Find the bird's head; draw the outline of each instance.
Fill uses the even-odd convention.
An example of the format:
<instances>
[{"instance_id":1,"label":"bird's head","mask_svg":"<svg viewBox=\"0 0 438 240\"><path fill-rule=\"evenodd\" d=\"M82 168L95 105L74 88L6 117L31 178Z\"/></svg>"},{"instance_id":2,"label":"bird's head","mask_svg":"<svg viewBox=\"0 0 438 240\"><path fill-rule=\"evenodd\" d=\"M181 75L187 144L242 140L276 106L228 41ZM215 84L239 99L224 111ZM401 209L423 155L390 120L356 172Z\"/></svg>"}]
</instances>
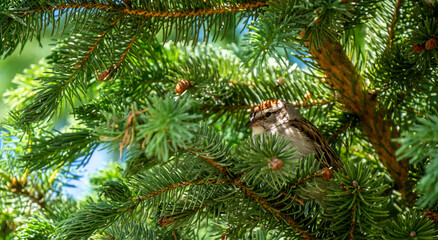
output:
<instances>
[{"instance_id":1,"label":"bird's head","mask_svg":"<svg viewBox=\"0 0 438 240\"><path fill-rule=\"evenodd\" d=\"M301 118L301 116L294 106L290 103L282 100L268 100L256 106L251 113L249 121L245 126L252 127L256 133L260 134L266 131L276 125L283 124L290 120Z\"/></svg>"}]
</instances>

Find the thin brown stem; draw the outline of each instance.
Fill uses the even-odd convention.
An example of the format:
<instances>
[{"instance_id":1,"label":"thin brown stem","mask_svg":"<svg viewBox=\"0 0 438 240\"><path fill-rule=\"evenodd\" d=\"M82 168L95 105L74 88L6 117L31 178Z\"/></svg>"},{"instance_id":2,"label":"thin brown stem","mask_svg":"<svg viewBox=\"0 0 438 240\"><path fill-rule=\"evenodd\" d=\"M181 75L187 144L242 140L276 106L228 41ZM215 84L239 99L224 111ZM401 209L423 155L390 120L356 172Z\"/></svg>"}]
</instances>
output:
<instances>
[{"instance_id":1,"label":"thin brown stem","mask_svg":"<svg viewBox=\"0 0 438 240\"><path fill-rule=\"evenodd\" d=\"M157 190L144 196L136 198L135 201L139 202L141 201L145 201L145 200L156 196L167 192L175 189L188 186L201 185L205 184L224 183L228 183L231 181L227 180L219 180L221 181L214 179L206 181L206 180L194 182L185 182L177 183L173 185L166 187L165 187L162 189Z\"/></svg>"},{"instance_id":2,"label":"thin brown stem","mask_svg":"<svg viewBox=\"0 0 438 240\"><path fill-rule=\"evenodd\" d=\"M396 5L394 9L394 12L392 17L390 26L388 28L387 48L388 49L392 44L394 40L395 36L395 32L396 24L398 23L400 12L401 7L403 3L403 0L396 0Z\"/></svg>"},{"instance_id":3,"label":"thin brown stem","mask_svg":"<svg viewBox=\"0 0 438 240\"><path fill-rule=\"evenodd\" d=\"M349 236L351 240L355 239L354 238L354 233L356 224L355 217L356 209L354 204L353 203L352 212L352 217L351 215L352 221L350 225L352 226L352 227L349 233Z\"/></svg>"},{"instance_id":4,"label":"thin brown stem","mask_svg":"<svg viewBox=\"0 0 438 240\"><path fill-rule=\"evenodd\" d=\"M35 192L30 192L23 184L19 182L13 181L8 184L10 188L11 192L18 196L23 196L28 198L31 202L36 204L42 209L50 215L53 216L53 214L47 206L47 202L44 199L44 193L40 192L36 189Z\"/></svg>"},{"instance_id":5,"label":"thin brown stem","mask_svg":"<svg viewBox=\"0 0 438 240\"><path fill-rule=\"evenodd\" d=\"M305 204L303 201L294 196L289 196L290 199L298 203L302 206L306 205ZM289 195L285 192L280 192L283 196L287 196Z\"/></svg>"},{"instance_id":6,"label":"thin brown stem","mask_svg":"<svg viewBox=\"0 0 438 240\"><path fill-rule=\"evenodd\" d=\"M333 101L329 100L319 99L315 99L317 100L312 100L300 102L294 102L292 103L295 107L300 108L306 108L318 105L327 105L333 103Z\"/></svg>"},{"instance_id":7,"label":"thin brown stem","mask_svg":"<svg viewBox=\"0 0 438 240\"><path fill-rule=\"evenodd\" d=\"M81 63L76 64L75 68L82 68L85 63L91 55L96 49L98 45L101 41L107 34L113 26L123 18L123 16L118 18L112 22L111 23L104 32L100 34L98 39L96 40L92 46L87 52L85 56L80 62Z\"/></svg>"},{"instance_id":8,"label":"thin brown stem","mask_svg":"<svg viewBox=\"0 0 438 240\"><path fill-rule=\"evenodd\" d=\"M302 238L307 239L314 239L314 237L310 235L307 231L301 229L299 224L291 217L287 215L282 212L277 210L272 207L270 202L264 200L263 198L256 195L245 186L245 183L237 183L236 181L235 185L238 187L250 197L257 202L265 209L274 214L277 218L286 222L291 226L292 226L297 233L301 235Z\"/></svg>"},{"instance_id":9,"label":"thin brown stem","mask_svg":"<svg viewBox=\"0 0 438 240\"><path fill-rule=\"evenodd\" d=\"M138 28L136 33L131 37L131 41L130 42L126 48L124 52L121 56L119 60L112 66L105 70L101 73L99 75L99 81L106 81L113 77L115 73L115 69L116 71L121 65L122 64L133 45L136 39L137 39L137 35L139 34L139 30L143 27L144 24L146 19L143 19L143 20Z\"/></svg>"},{"instance_id":10,"label":"thin brown stem","mask_svg":"<svg viewBox=\"0 0 438 240\"><path fill-rule=\"evenodd\" d=\"M255 1L255 2L239 4L229 5L220 5L208 8L192 10L156 11L147 10L141 9L132 9L124 8L121 6L117 6L105 4L89 3L75 3L51 5L45 7L41 9L31 9L22 14L23 16L30 15L37 13L53 11L57 11L65 9L76 9L80 8L87 9L118 10L125 14L148 17L167 18L180 18L206 15L221 14L235 12L257 8L259 8L267 5L269 1Z\"/></svg>"},{"instance_id":11,"label":"thin brown stem","mask_svg":"<svg viewBox=\"0 0 438 240\"><path fill-rule=\"evenodd\" d=\"M322 177L326 180L332 179L333 173L330 169L326 168L322 168L324 169L319 170L311 175L307 177L301 179L297 182L292 185L291 187L295 187L316 177Z\"/></svg>"},{"instance_id":12,"label":"thin brown stem","mask_svg":"<svg viewBox=\"0 0 438 240\"><path fill-rule=\"evenodd\" d=\"M224 105L226 106L210 107L201 107L201 110L206 111L220 112L221 111L233 111L248 110L252 110L258 105ZM333 101L320 99L316 99L318 100L314 100L299 102L292 102L292 106L293 105L298 108L306 108L318 105L325 105L333 103Z\"/></svg>"},{"instance_id":13,"label":"thin brown stem","mask_svg":"<svg viewBox=\"0 0 438 240\"><path fill-rule=\"evenodd\" d=\"M157 224L161 226L166 226L177 220L178 218L182 213L178 213L180 214L176 214L167 216L163 216L158 220ZM205 202L207 203L203 203L202 206L192 209L189 211L196 212L203 209L207 206L213 203L214 202Z\"/></svg>"},{"instance_id":14,"label":"thin brown stem","mask_svg":"<svg viewBox=\"0 0 438 240\"><path fill-rule=\"evenodd\" d=\"M216 160L205 157L196 152L186 148L182 148L182 149L195 155L199 157L207 162L220 171L225 174L228 175L228 171L227 171L226 167L220 166L217 162Z\"/></svg>"}]
</instances>

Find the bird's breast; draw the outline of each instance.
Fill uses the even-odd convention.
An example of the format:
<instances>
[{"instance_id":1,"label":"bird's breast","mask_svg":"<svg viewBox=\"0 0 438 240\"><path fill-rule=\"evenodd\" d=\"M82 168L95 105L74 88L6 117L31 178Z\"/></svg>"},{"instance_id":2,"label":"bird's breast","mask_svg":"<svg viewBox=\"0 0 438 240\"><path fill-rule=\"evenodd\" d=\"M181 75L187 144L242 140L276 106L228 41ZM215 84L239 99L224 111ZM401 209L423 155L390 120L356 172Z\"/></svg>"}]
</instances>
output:
<instances>
[{"instance_id":1,"label":"bird's breast","mask_svg":"<svg viewBox=\"0 0 438 240\"><path fill-rule=\"evenodd\" d=\"M301 158L310 154L314 152L315 148L313 144L309 138L304 133L293 127L287 127L283 125L275 128L271 128L269 132L282 136L291 141L290 145L289 146L293 147L296 151L296 156L297 158Z\"/></svg>"},{"instance_id":2,"label":"bird's breast","mask_svg":"<svg viewBox=\"0 0 438 240\"><path fill-rule=\"evenodd\" d=\"M266 132L268 132L261 126L254 126L256 127L252 127L252 136L257 135L261 135Z\"/></svg>"}]
</instances>

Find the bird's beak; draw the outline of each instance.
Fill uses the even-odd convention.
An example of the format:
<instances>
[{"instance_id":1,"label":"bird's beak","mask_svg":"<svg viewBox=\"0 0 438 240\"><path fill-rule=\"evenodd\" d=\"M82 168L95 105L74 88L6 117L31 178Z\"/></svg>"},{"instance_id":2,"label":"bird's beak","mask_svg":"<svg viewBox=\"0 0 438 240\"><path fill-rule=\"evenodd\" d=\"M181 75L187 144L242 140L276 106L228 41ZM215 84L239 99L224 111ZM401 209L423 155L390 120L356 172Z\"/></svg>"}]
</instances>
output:
<instances>
[{"instance_id":1,"label":"bird's beak","mask_svg":"<svg viewBox=\"0 0 438 240\"><path fill-rule=\"evenodd\" d=\"M250 119L246 124L247 127L254 127L258 125L253 117L250 118Z\"/></svg>"}]
</instances>

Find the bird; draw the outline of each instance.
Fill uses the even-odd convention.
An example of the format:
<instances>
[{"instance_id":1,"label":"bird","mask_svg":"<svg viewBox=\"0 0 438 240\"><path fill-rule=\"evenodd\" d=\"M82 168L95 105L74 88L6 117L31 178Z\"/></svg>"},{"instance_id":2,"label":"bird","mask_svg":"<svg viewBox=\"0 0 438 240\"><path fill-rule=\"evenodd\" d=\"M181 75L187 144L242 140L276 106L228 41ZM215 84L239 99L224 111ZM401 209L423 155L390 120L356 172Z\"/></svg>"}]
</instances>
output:
<instances>
[{"instance_id":1,"label":"bird","mask_svg":"<svg viewBox=\"0 0 438 240\"><path fill-rule=\"evenodd\" d=\"M309 121L305 118L301 116L300 112L296 109L294 105L286 101L278 99L273 99L261 103L254 108L246 125L247 126L252 128L252 136L260 135L264 133L273 134L282 136L286 139L290 140L290 144L287 146L295 149L295 157L299 159L314 153L316 159L320 160L320 169L327 168L335 170L342 169L343 165L340 159L330 146L327 141L318 129Z\"/></svg>"}]
</instances>

